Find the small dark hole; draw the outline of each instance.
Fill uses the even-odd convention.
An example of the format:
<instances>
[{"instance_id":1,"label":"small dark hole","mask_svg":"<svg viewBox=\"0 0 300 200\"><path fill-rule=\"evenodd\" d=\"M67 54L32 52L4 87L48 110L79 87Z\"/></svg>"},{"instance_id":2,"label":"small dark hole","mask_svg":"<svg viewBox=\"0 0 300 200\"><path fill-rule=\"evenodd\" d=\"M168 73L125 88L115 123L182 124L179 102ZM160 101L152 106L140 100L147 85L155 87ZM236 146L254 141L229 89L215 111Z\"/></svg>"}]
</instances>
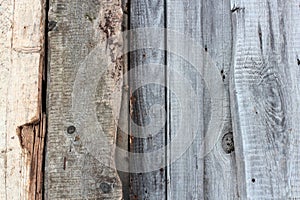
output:
<instances>
[{"instance_id":1,"label":"small dark hole","mask_svg":"<svg viewBox=\"0 0 300 200\"><path fill-rule=\"evenodd\" d=\"M206 44L205 47L206 48L204 48L206 52L208 51L207 46Z\"/></svg>"},{"instance_id":2,"label":"small dark hole","mask_svg":"<svg viewBox=\"0 0 300 200\"><path fill-rule=\"evenodd\" d=\"M297 59L297 63L299 67L300 65L300 59Z\"/></svg>"},{"instance_id":3,"label":"small dark hole","mask_svg":"<svg viewBox=\"0 0 300 200\"><path fill-rule=\"evenodd\" d=\"M253 178L252 181L254 184L256 180Z\"/></svg>"}]
</instances>

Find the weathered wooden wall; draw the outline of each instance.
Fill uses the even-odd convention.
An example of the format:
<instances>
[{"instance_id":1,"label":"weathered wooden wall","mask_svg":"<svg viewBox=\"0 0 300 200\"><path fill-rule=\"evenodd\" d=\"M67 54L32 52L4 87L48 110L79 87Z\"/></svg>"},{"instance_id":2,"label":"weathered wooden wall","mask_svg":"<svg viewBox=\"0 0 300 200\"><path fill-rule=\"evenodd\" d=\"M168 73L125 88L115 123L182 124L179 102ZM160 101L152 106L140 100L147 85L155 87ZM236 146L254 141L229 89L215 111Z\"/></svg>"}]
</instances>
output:
<instances>
[{"instance_id":1,"label":"weathered wooden wall","mask_svg":"<svg viewBox=\"0 0 300 200\"><path fill-rule=\"evenodd\" d=\"M22 0L16 1L4 0L0 4L0 199L164 199L168 200L197 199L300 199L299 147L300 119L300 0L136 0L85 1L73 0ZM46 159L43 167L44 138L47 127ZM122 31L137 29L141 30L130 34L122 35ZM149 127L156 131L148 135L148 131ZM47 96L43 96L45 87L47 85ZM153 27L147 31L140 28ZM153 153L153 157L142 155ZM47 60L47 73L44 65ZM187 143L192 137L193 143Z\"/></svg>"},{"instance_id":2,"label":"weathered wooden wall","mask_svg":"<svg viewBox=\"0 0 300 200\"><path fill-rule=\"evenodd\" d=\"M298 123L299 109L299 36L299 1L269 1L265 0L245 1L194 0L182 1L173 0L159 1L124 1L107 2L93 1L79 3L75 1L51 1L49 13L49 57L48 96L49 134L47 146L46 189L46 199L91 199L96 198L127 199L299 199L298 165L299 129ZM109 41L111 36L120 34L122 22L124 31L147 27L166 28L173 31L163 31L157 28L162 37L156 37L146 32L140 31L123 39L120 37L114 42ZM184 133L187 137L194 136L193 142L179 158L173 153L174 148L182 149L186 143L171 144L181 130L180 126L185 127ZM118 62L124 72L130 71L130 76L116 78L111 72ZM136 153L149 153L168 146L160 157L135 157ZM113 155L114 149L103 144L101 137L109 138L106 142L111 145L116 143L117 147L131 153ZM145 133L138 126L146 127L150 125L158 128L156 133L145 138L138 138ZM136 88L144 81L146 76L156 77L156 81L163 84L146 84L142 87ZM103 164L103 159L108 157L113 160L114 155L117 159L116 165L112 162L109 168ZM158 104L166 110L152 114L151 107ZM100 79L93 76L91 72L98 74L104 70L108 71ZM136 50L118 57L128 46ZM189 80L190 89L186 88L182 81L181 76ZM119 130L115 122L119 119L118 112L111 111L121 108ZM71 125L76 127L75 133L69 135L67 130ZM187 106L194 93L198 97L197 101ZM151 165L161 163L161 167L149 172ZM97 113L98 119L89 117L93 112ZM126 172L115 173L119 166ZM173 30L177 32L180 39L174 38ZM167 120L165 125L152 123ZM147 48L155 43L157 48ZM197 127L190 126L191 122L196 123ZM98 84L97 89L89 84ZM99 105L95 109L90 104L95 104ZM94 131L99 127L103 132ZM161 65L163 70L154 66ZM91 78L99 82L90 82ZM123 82L123 93L120 89Z\"/></svg>"}]
</instances>

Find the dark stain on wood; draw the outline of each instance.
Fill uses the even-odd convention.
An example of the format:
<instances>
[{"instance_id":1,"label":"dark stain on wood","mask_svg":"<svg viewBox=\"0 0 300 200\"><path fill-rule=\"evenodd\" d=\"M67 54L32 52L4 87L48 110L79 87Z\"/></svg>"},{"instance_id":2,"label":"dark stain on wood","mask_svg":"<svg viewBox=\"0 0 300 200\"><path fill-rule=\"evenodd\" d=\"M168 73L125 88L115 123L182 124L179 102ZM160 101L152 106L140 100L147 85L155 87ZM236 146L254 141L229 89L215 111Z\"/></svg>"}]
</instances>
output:
<instances>
[{"instance_id":1,"label":"dark stain on wood","mask_svg":"<svg viewBox=\"0 0 300 200\"><path fill-rule=\"evenodd\" d=\"M222 147L224 151L228 154L232 153L234 150L234 144L233 133L231 132L226 134L225 134L222 139Z\"/></svg>"},{"instance_id":2,"label":"dark stain on wood","mask_svg":"<svg viewBox=\"0 0 300 200\"><path fill-rule=\"evenodd\" d=\"M235 5L234 6L231 10L232 13L240 11L240 10L244 10L246 8L239 7Z\"/></svg>"},{"instance_id":3,"label":"dark stain on wood","mask_svg":"<svg viewBox=\"0 0 300 200\"><path fill-rule=\"evenodd\" d=\"M258 32L260 47L261 53L263 53L263 45L262 36L262 32L260 23L258 23Z\"/></svg>"},{"instance_id":4,"label":"dark stain on wood","mask_svg":"<svg viewBox=\"0 0 300 200\"><path fill-rule=\"evenodd\" d=\"M101 22L99 26L99 27L106 35L108 39L111 36L115 35L115 30L117 26L118 28L118 24L122 19L122 15L121 15L115 10L106 10L105 14L104 15L104 22Z\"/></svg>"},{"instance_id":5,"label":"dark stain on wood","mask_svg":"<svg viewBox=\"0 0 300 200\"><path fill-rule=\"evenodd\" d=\"M66 170L67 159L68 158L64 157L63 169Z\"/></svg>"},{"instance_id":6,"label":"dark stain on wood","mask_svg":"<svg viewBox=\"0 0 300 200\"><path fill-rule=\"evenodd\" d=\"M55 28L57 24L57 22L55 21L49 21L48 24L48 31L53 31Z\"/></svg>"}]
</instances>

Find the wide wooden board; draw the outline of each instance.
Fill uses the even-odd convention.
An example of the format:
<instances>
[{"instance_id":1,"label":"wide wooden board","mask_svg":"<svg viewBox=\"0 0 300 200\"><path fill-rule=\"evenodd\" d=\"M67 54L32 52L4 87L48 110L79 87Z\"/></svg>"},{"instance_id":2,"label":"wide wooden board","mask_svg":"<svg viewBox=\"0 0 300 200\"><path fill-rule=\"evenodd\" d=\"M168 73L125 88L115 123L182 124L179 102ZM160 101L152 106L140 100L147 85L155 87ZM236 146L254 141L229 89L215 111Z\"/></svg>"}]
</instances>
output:
<instances>
[{"instance_id":1,"label":"wide wooden board","mask_svg":"<svg viewBox=\"0 0 300 200\"><path fill-rule=\"evenodd\" d=\"M239 194L241 199L300 199L299 162L299 118L300 114L299 77L300 23L299 0L277 1L267 1L257 0L249 2L241 0L233 2L235 8L233 12L234 28L234 64L232 68L231 95L231 105L233 117L235 142L238 172L238 184Z\"/></svg>"},{"instance_id":2,"label":"wide wooden board","mask_svg":"<svg viewBox=\"0 0 300 200\"><path fill-rule=\"evenodd\" d=\"M45 193L45 199L122 199L122 186L115 167L114 154L122 92L123 70L121 26L123 18L121 4L119 0L107 1L94 0L90 1L56 0L50 0L49 8L48 59L48 103L47 107L48 117L48 126Z\"/></svg>"}]
</instances>

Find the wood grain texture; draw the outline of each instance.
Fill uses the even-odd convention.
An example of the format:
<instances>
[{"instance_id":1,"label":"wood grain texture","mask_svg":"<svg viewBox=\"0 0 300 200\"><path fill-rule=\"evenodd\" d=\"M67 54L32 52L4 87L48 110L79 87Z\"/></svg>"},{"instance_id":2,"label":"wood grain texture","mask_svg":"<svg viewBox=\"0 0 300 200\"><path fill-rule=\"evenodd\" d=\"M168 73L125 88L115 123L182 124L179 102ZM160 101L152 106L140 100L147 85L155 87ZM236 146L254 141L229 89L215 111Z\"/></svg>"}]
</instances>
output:
<instances>
[{"instance_id":1,"label":"wood grain texture","mask_svg":"<svg viewBox=\"0 0 300 200\"><path fill-rule=\"evenodd\" d=\"M152 113L151 108L156 104L165 107L166 98L164 86L153 84L144 83L145 75L149 77L156 77L164 83L164 66L159 71L150 64L164 65L165 61L165 54L163 50L155 49L148 49L147 44L152 43L151 38L148 38L146 33L141 32L130 39L133 48L139 46L146 48L134 51L130 55L130 70L134 70L130 77L130 82L131 116L132 120L136 125L144 127L150 124L153 128L158 125L153 122L162 122L165 118L165 112L156 112ZM131 171L137 168L141 169L140 173L130 173L130 199L154 199L161 200L166 198L166 176L164 167L165 155L161 155L161 164L162 168L151 172L146 172L153 164L153 162L157 162L157 158L146 158L138 159L130 158L130 167ZM163 1L159 0L132 0L130 3L130 29L149 27L156 27L163 28L165 21L165 6ZM134 137L134 135L138 135L144 136L144 132L134 129L132 122L130 128L131 134L130 151L136 153L146 153L160 149L164 147L166 142L165 137L165 127L159 127L158 131L146 138L142 138ZM157 47L163 48L165 42L163 32L161 37L156 38L158 45ZM137 88L136 87L142 83L143 87ZM135 88L138 90L131 90ZM145 166L141 168L138 166Z\"/></svg>"},{"instance_id":2,"label":"wood grain texture","mask_svg":"<svg viewBox=\"0 0 300 200\"><path fill-rule=\"evenodd\" d=\"M17 133L20 143L22 150L22 163L26 163L21 166L22 168L22 174L26 180L21 182L21 189L25 191L24 195L24 199L37 200L42 200L43 196L43 191L44 159L44 146L45 142L44 140L46 132L46 116L44 113L40 120L33 123L23 125L18 128Z\"/></svg>"},{"instance_id":3,"label":"wood grain texture","mask_svg":"<svg viewBox=\"0 0 300 200\"><path fill-rule=\"evenodd\" d=\"M238 171L238 178L239 194L241 199L300 199L299 173L299 97L299 64L297 60L299 54L300 36L299 21L300 16L299 9L299 0L283 1L269 1L257 0L249 2L241 0L233 2L236 8L233 13L235 28L234 63L232 71L231 91L235 141Z\"/></svg>"},{"instance_id":4,"label":"wood grain texture","mask_svg":"<svg viewBox=\"0 0 300 200\"><path fill-rule=\"evenodd\" d=\"M129 149L129 134L130 132L129 127L130 109L129 107L130 99L129 82L128 77L123 77L123 87L122 98L119 121L118 125L117 144L116 142L117 148L123 149L122 150L127 153L119 153L117 150L115 157L116 162L116 166L119 171L118 172L120 179L122 183L122 187L123 199L128 200L130 191L129 185L130 186L129 182L130 178L129 169L129 157L128 153ZM122 31L128 31L129 25L129 4L128 0L122 0L123 18ZM129 66L129 53L125 52L125 48L123 48L124 53L123 58L124 62L123 67L123 73L127 73ZM129 45L129 40L124 40L124 47Z\"/></svg>"},{"instance_id":5,"label":"wood grain texture","mask_svg":"<svg viewBox=\"0 0 300 200\"><path fill-rule=\"evenodd\" d=\"M194 131L190 124L196 117L198 120L198 131L192 144L181 158L172 163L168 174L170 178L170 185L168 188L168 199L220 199L237 199L236 182L236 169L234 152L230 149L230 153L224 151L223 146L229 145L223 143L223 138L232 132L231 127L231 120L229 103L228 76L231 61L232 37L231 30L230 3L226 1L187 1L183 2L170 0L167 4L168 5L167 28L186 35L185 42L180 39L173 41L167 36L168 40L167 45L175 49L184 49L182 55L176 55L170 54L167 60L168 68L177 72L168 74L168 86L170 93L168 97L170 117L169 123L170 129L170 140L178 135L178 128L181 124L180 115L185 110L198 107L197 112L194 108L191 115L181 117L188 118L185 131L190 132ZM172 89L181 91L179 95L185 94L187 90L184 86L176 73L184 75L191 83L193 90L197 93L198 101L194 101L191 105L183 105L175 101L177 97L171 94ZM214 92L214 86L222 104L214 104L211 100ZM213 114L217 110L222 110L221 122L214 119ZM217 130L216 126L222 126L220 132L211 135L211 129ZM198 47L189 46L189 40ZM215 68L214 73L209 73L211 68ZM187 94L185 98L191 98L191 94ZM213 126L209 126L209 123L213 123L217 121ZM171 151L169 160L173 160ZM185 55L184 59L179 57ZM202 149L204 145L206 150Z\"/></svg>"},{"instance_id":6,"label":"wood grain texture","mask_svg":"<svg viewBox=\"0 0 300 200\"><path fill-rule=\"evenodd\" d=\"M168 106L169 118L168 125L169 129L168 134L168 140L171 148L175 145L172 141L174 138L179 137L180 131L179 127L184 127L185 135L193 132L195 135L193 142L186 150L184 146L185 142L172 148L179 148L185 150L180 158L174 158L174 152L170 149L167 159L174 163L169 163L168 172L169 183L168 188L167 199L172 199L176 200L185 199L204 199L204 167L203 156L200 151L204 136L204 123L203 84L201 75L198 68L191 63L186 56L179 55L168 52L167 64L168 72L167 78L168 84ZM167 1L167 28L185 35L192 40L200 47L202 42L201 10L202 2L191 0L187 1L173 0ZM192 53L194 49L189 46L187 42L182 41L181 39L175 40L171 40L170 33L167 36L167 47L169 51L170 46L174 46L174 49L184 49L184 55L192 56L196 52L200 54L201 50ZM190 88L187 88L182 82L178 75L182 76L190 82ZM186 103L191 97L194 92L198 97L198 101ZM196 119L199 120L197 129L190 123ZM187 115L184 114L186 110L190 111L191 107L194 113Z\"/></svg>"},{"instance_id":7,"label":"wood grain texture","mask_svg":"<svg viewBox=\"0 0 300 200\"><path fill-rule=\"evenodd\" d=\"M236 165L234 147L234 141L225 141L228 136L232 138L232 131L229 95L229 76L232 63L232 39L231 6L230 2L226 0L207 0L202 3L201 11L203 46L205 51L206 51L217 68L220 73L215 75L221 78L224 85L223 104L223 120L224 125L213 149L205 156L204 165L204 199L230 199L238 199L237 192L236 169ZM208 107L206 100L204 103L205 108L204 113L207 113L211 110L219 108ZM208 122L208 116L205 114L204 120L206 125ZM210 66L208 62L204 67L209 68Z\"/></svg>"},{"instance_id":8,"label":"wood grain texture","mask_svg":"<svg viewBox=\"0 0 300 200\"><path fill-rule=\"evenodd\" d=\"M51 0L49 7L49 46L48 57L49 61L48 84L48 127L45 187L45 199L122 199L122 186L115 167L114 152L116 143L117 127L121 102L122 90L122 74L123 69L122 48L121 27L123 15L120 1L116 0L110 1L103 1L93 0L89 1L67 0ZM76 127L70 129L70 125Z\"/></svg>"},{"instance_id":9,"label":"wood grain texture","mask_svg":"<svg viewBox=\"0 0 300 200\"><path fill-rule=\"evenodd\" d=\"M28 131L28 142L32 145L37 147L34 152L29 152L21 146L17 135L18 131L18 127L40 125L42 120L41 113L41 95L42 73L44 61L44 39L45 3L43 0L25 1L15 1L3 0L0 6L0 38L1 42L0 53L0 78L1 82L0 91L0 111L1 109L0 126L0 164L0 199L41 199L41 171L43 150L43 137L36 136L36 142L33 138L34 136L32 131ZM40 135L46 132L39 132ZM34 174L29 173L34 171Z\"/></svg>"}]
</instances>

